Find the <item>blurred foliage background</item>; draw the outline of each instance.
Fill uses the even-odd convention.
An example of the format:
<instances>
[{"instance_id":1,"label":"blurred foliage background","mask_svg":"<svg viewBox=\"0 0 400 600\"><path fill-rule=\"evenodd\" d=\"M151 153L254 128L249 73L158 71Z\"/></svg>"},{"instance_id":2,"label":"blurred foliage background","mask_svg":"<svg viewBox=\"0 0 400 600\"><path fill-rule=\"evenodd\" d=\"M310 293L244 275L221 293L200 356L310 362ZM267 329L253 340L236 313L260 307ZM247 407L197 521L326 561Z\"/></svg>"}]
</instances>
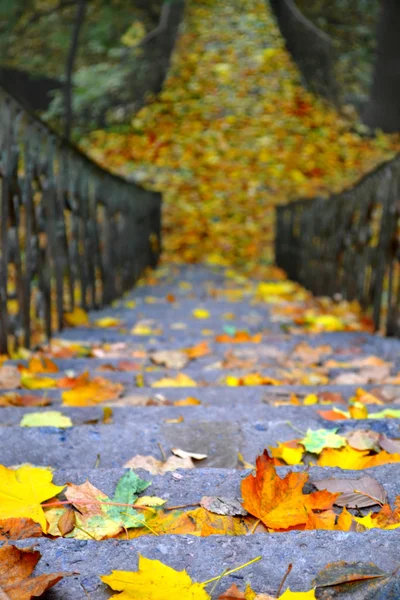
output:
<instances>
[{"instance_id":1,"label":"blurred foliage background","mask_svg":"<svg viewBox=\"0 0 400 600\"><path fill-rule=\"evenodd\" d=\"M314 24L331 37L336 51L336 75L343 98L346 102L362 103L367 97L371 83L376 47L376 30L379 18L380 2L376 0L295 0L298 7L305 16L311 20Z\"/></svg>"}]
</instances>

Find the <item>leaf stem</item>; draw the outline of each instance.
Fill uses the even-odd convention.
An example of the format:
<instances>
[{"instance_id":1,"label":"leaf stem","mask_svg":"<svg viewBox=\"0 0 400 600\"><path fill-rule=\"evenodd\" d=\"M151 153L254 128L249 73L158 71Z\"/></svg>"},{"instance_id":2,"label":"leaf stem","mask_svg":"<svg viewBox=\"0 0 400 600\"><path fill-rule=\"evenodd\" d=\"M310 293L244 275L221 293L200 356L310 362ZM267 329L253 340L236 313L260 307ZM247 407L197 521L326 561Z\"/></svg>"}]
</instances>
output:
<instances>
[{"instance_id":1,"label":"leaf stem","mask_svg":"<svg viewBox=\"0 0 400 600\"><path fill-rule=\"evenodd\" d=\"M283 577L277 592L277 597L279 598L281 594L281 592L287 578L291 571L293 566L292 563L290 563Z\"/></svg>"},{"instance_id":2,"label":"leaf stem","mask_svg":"<svg viewBox=\"0 0 400 600\"><path fill-rule=\"evenodd\" d=\"M262 556L259 556L244 564L233 569L227 571L218 576L201 583L202 586L205 586L211 583L229 575L250 565L261 560Z\"/></svg>"}]
</instances>

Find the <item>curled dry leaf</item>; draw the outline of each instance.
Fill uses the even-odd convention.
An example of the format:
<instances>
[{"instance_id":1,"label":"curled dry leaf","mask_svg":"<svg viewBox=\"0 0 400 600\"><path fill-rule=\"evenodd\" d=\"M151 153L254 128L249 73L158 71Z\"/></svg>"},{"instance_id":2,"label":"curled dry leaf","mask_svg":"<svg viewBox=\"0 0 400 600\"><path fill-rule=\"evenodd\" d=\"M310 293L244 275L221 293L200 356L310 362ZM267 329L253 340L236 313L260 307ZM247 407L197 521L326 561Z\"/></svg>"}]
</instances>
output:
<instances>
[{"instance_id":1,"label":"curled dry leaf","mask_svg":"<svg viewBox=\"0 0 400 600\"><path fill-rule=\"evenodd\" d=\"M164 366L168 368L175 369L182 369L188 364L189 360L188 356L183 351L175 350L165 351L161 351L153 352L150 356L151 361L155 364Z\"/></svg>"},{"instance_id":2,"label":"curled dry leaf","mask_svg":"<svg viewBox=\"0 0 400 600\"><path fill-rule=\"evenodd\" d=\"M379 453L379 446L380 434L374 431L370 430L357 430L350 432L345 435L348 445L353 448L357 450L373 450Z\"/></svg>"},{"instance_id":3,"label":"curled dry leaf","mask_svg":"<svg viewBox=\"0 0 400 600\"><path fill-rule=\"evenodd\" d=\"M75 527L76 523L75 512L71 509L64 511L58 521L57 525L60 532L62 536L66 535L71 532Z\"/></svg>"},{"instance_id":4,"label":"curled dry leaf","mask_svg":"<svg viewBox=\"0 0 400 600\"><path fill-rule=\"evenodd\" d=\"M314 582L316 589L316 595L319 600L330 600L335 597L339 597L344 600L391 599L395 600L400 597L400 580L398 569L392 574L388 574L372 563L366 563L360 562L356 563L336 562L328 565L318 574Z\"/></svg>"},{"instance_id":5,"label":"curled dry leaf","mask_svg":"<svg viewBox=\"0 0 400 600\"><path fill-rule=\"evenodd\" d=\"M171 456L164 462L161 461L151 456L145 456L137 455L125 463L124 467L132 469L137 469L141 468L154 475L162 475L169 471L174 471L178 469L194 469L194 463L190 457L182 458L175 456Z\"/></svg>"},{"instance_id":6,"label":"curled dry leaf","mask_svg":"<svg viewBox=\"0 0 400 600\"><path fill-rule=\"evenodd\" d=\"M388 438L385 434L381 434L379 437L379 443L380 447L388 453L391 454L400 454L400 440L398 439L392 439Z\"/></svg>"},{"instance_id":7,"label":"curled dry leaf","mask_svg":"<svg viewBox=\"0 0 400 600\"><path fill-rule=\"evenodd\" d=\"M30 549L19 549L14 546L7 545L0 548L0 591L4 592L6 600L29 600L40 596L64 577L71 574L60 572L40 575L36 577L30 577L41 558L40 552Z\"/></svg>"},{"instance_id":8,"label":"curled dry leaf","mask_svg":"<svg viewBox=\"0 0 400 600\"><path fill-rule=\"evenodd\" d=\"M334 504L341 507L356 508L364 508L378 504L385 504L387 500L387 493L381 484L373 477L367 475L357 479L337 478L329 478L311 482L319 490L327 490L332 493L341 493L336 499Z\"/></svg>"},{"instance_id":9,"label":"curled dry leaf","mask_svg":"<svg viewBox=\"0 0 400 600\"><path fill-rule=\"evenodd\" d=\"M190 458L198 461L203 460L207 458L207 455L205 454L194 453L177 448L172 448L171 451L172 453L181 458Z\"/></svg>"},{"instance_id":10,"label":"curled dry leaf","mask_svg":"<svg viewBox=\"0 0 400 600\"><path fill-rule=\"evenodd\" d=\"M207 496L203 496L200 502L200 506L204 508L210 512L220 515L239 516L243 516L247 515L247 511L243 507L238 499L230 498Z\"/></svg>"}]
</instances>

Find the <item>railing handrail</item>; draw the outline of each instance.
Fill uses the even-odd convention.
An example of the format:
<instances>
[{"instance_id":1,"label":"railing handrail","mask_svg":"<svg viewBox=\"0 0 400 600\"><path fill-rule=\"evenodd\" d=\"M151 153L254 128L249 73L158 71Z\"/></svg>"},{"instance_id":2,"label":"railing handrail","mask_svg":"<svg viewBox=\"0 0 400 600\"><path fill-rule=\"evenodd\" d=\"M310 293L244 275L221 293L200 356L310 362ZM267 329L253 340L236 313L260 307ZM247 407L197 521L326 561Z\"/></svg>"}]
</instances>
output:
<instances>
[{"instance_id":1,"label":"railing handrail","mask_svg":"<svg viewBox=\"0 0 400 600\"><path fill-rule=\"evenodd\" d=\"M161 226L161 196L108 171L90 159L75 145L62 138L1 85L0 87L0 352L7 351L11 338L15 344L31 345L32 321L42 328L49 338L54 328L54 314L56 305L57 329L62 328L64 312L74 306L76 291L79 285L82 307L95 308L116 298L133 285L145 267L156 265L160 250ZM18 303L16 314L10 314L9 307L10 294ZM11 294L7 277L11 271L15 281L15 289ZM69 290L68 309L64 297L65 289ZM32 307L34 302L38 304L36 317Z\"/></svg>"},{"instance_id":2,"label":"railing handrail","mask_svg":"<svg viewBox=\"0 0 400 600\"><path fill-rule=\"evenodd\" d=\"M287 271L290 278L298 281L318 295L333 296L337 293L349 300L357 299L365 309L371 309L375 328L379 329L384 314L387 334L400 335L400 244L398 223L400 218L400 153L395 157L379 165L360 179L357 183L327 198L305 198L277 207L275 250L277 264Z\"/></svg>"}]
</instances>

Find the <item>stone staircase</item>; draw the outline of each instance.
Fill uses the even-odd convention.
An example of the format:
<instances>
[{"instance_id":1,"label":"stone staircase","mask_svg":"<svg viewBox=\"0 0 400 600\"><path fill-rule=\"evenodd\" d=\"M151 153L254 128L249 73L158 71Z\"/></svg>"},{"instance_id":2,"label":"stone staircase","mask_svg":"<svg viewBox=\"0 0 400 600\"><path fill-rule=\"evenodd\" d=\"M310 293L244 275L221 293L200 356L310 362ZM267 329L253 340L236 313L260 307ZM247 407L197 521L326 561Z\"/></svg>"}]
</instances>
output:
<instances>
[{"instance_id":1,"label":"stone staircase","mask_svg":"<svg viewBox=\"0 0 400 600\"><path fill-rule=\"evenodd\" d=\"M155 285L140 286L116 305L90 315L93 320L112 315L123 322L123 333L117 328L80 327L65 330L60 339L101 347L105 344L125 344L113 355L96 358L54 359L61 371L53 377L62 377L71 370L78 374L85 371L124 384L122 398L92 407L61 407L61 390L45 390L52 403L51 410L59 410L75 424L69 429L19 427L25 413L50 410L47 408L1 408L0 463L9 466L27 463L53 467L55 484L90 482L111 496L128 460L136 455L151 455L161 460L174 447L208 455L197 468L155 476L143 471L137 471L144 479L152 481L151 494L167 500L166 506L197 505L203 496L240 497L240 482L249 473L237 455L252 465L265 448L295 437L297 431L337 426L340 433L354 429L370 428L394 438L400 437L397 419L327 422L316 413L319 406L275 406L276 400L288 400L292 392L299 394L335 391L349 399L358 385L299 385L230 387L224 382L227 375L241 375L255 371L278 380L285 356L289 357L302 341L314 346L329 344L332 348L332 358L376 356L393 362L393 374L400 370L400 341L362 333L288 334L283 332L279 323L270 318L269 304L256 303L244 282L242 298L235 302L220 291L241 286L227 277L222 269L195 267L162 269ZM115 569L136 570L138 554L161 561L179 570L186 569L195 581L204 581L261 555L262 560L225 578L212 592L215 599L234 582L244 590L244 581L260 592L275 593L290 562L294 565L287 582L292 590L309 590L314 576L328 563L339 560L373 562L390 573L398 566L399 530L372 529L363 533L332 531L297 531L271 534L259 533L240 537L222 536L197 537L189 535L146 536L136 539L85 540L37 538L13 542L22 547L36 545L44 555L35 572L71 571L77 574L61 581L43 597L56 600L104 600L112 595L98 577ZM148 357L150 352L187 348L206 340L210 343L211 354L193 360L183 369L169 369L152 365ZM391 504L400 492L397 464L389 464L368 470L385 487ZM280 473L308 468L311 480L327 476L360 477L360 471L296 466L278 468ZM261 343L217 343L214 337L234 329L263 334ZM181 371L198 383L197 387L151 387L164 377L174 377ZM103 365L116 365L121 359L142 363L141 372L98 371ZM230 350L253 367L222 369L221 362ZM147 325L158 332L145 336L126 333L144 319L150 320ZM195 406L174 406L169 404L189 396L194 397L202 403ZM112 424L102 423L104 406L112 406ZM193 309L207 309L210 317L203 319L193 318ZM142 358L130 358L135 350L146 351ZM21 393L44 395L42 390Z\"/></svg>"}]
</instances>

